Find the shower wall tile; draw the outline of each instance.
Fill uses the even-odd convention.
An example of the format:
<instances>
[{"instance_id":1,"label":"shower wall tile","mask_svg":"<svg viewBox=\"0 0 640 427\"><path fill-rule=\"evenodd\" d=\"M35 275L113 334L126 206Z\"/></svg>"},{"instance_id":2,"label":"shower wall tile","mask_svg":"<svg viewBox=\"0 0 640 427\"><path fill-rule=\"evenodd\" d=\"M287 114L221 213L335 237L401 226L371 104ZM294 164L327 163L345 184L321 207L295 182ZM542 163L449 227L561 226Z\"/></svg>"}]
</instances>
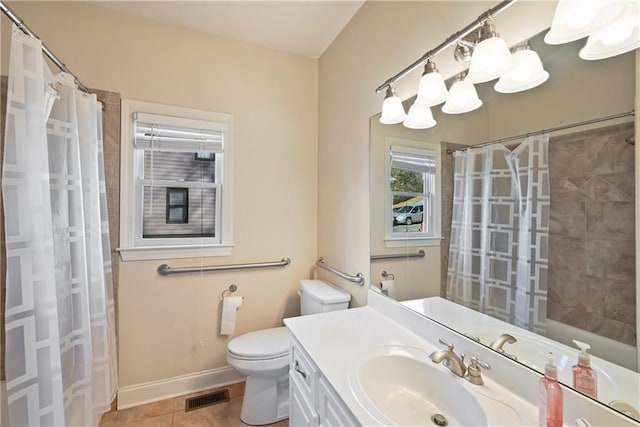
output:
<instances>
[{"instance_id":1,"label":"shower wall tile","mask_svg":"<svg viewBox=\"0 0 640 427\"><path fill-rule=\"evenodd\" d=\"M635 223L635 206L633 202L607 202L601 203L596 202L587 204L586 209L586 230L587 236L591 239L626 240L630 240L629 230L633 230Z\"/></svg>"},{"instance_id":2,"label":"shower wall tile","mask_svg":"<svg viewBox=\"0 0 640 427\"><path fill-rule=\"evenodd\" d=\"M630 199L627 195L608 182L603 179L599 176L591 176L579 189L590 199L594 201L607 201L618 202L629 201Z\"/></svg>"},{"instance_id":3,"label":"shower wall tile","mask_svg":"<svg viewBox=\"0 0 640 427\"><path fill-rule=\"evenodd\" d=\"M620 241L595 239L593 240L587 240L585 249L586 255L586 271L588 275L598 277L615 279L616 280L633 280L635 276L635 246L633 241Z\"/></svg>"},{"instance_id":4,"label":"shower wall tile","mask_svg":"<svg viewBox=\"0 0 640 427\"><path fill-rule=\"evenodd\" d=\"M551 199L550 224L548 309L549 318L635 346L635 201L634 147L625 143L625 138L633 133L633 122L580 132L552 138L549 143Z\"/></svg>"},{"instance_id":5,"label":"shower wall tile","mask_svg":"<svg viewBox=\"0 0 640 427\"><path fill-rule=\"evenodd\" d=\"M443 239L440 246L441 250L441 284L440 295L444 298L446 291L446 287L449 252L453 201L454 179L454 165L455 163L453 154L448 154L447 150L462 150L468 146L454 143L442 142L441 145L441 204L441 224Z\"/></svg>"},{"instance_id":6,"label":"shower wall tile","mask_svg":"<svg viewBox=\"0 0 640 427\"><path fill-rule=\"evenodd\" d=\"M580 138L561 136L557 142L555 138L549 145L549 168L554 172L554 177L578 177L585 176L587 171L588 158L585 149L586 142ZM567 139L560 141L563 138Z\"/></svg>"},{"instance_id":7,"label":"shower wall tile","mask_svg":"<svg viewBox=\"0 0 640 427\"><path fill-rule=\"evenodd\" d=\"M633 133L633 123L627 123L627 124L611 126L588 132L583 132L586 141L587 169L593 175L600 175L616 173L634 172L634 146L625 143L625 139L629 134Z\"/></svg>"},{"instance_id":8,"label":"shower wall tile","mask_svg":"<svg viewBox=\"0 0 640 427\"><path fill-rule=\"evenodd\" d=\"M584 275L579 273L564 271L554 268L550 268L548 272L548 301L568 307L574 308L585 307L587 296L583 289L583 283L582 279Z\"/></svg>"},{"instance_id":9,"label":"shower wall tile","mask_svg":"<svg viewBox=\"0 0 640 427\"><path fill-rule=\"evenodd\" d=\"M584 236L586 225L586 212L585 203L571 198L561 199L552 201L557 206L552 206L550 210L549 221L550 221L549 230L550 235L573 237L580 237Z\"/></svg>"},{"instance_id":10,"label":"shower wall tile","mask_svg":"<svg viewBox=\"0 0 640 427\"><path fill-rule=\"evenodd\" d=\"M583 238L578 238L559 236L549 236L549 270L556 270L584 274L586 271L586 251Z\"/></svg>"},{"instance_id":11,"label":"shower wall tile","mask_svg":"<svg viewBox=\"0 0 640 427\"><path fill-rule=\"evenodd\" d=\"M635 346L635 329L634 325L618 321L613 319L601 318L592 315L587 317L586 330L630 345Z\"/></svg>"},{"instance_id":12,"label":"shower wall tile","mask_svg":"<svg viewBox=\"0 0 640 427\"><path fill-rule=\"evenodd\" d=\"M548 317L562 323L578 328L583 329L587 329L587 318L582 308L568 307L560 303L548 302L547 305L547 313Z\"/></svg>"}]
</instances>

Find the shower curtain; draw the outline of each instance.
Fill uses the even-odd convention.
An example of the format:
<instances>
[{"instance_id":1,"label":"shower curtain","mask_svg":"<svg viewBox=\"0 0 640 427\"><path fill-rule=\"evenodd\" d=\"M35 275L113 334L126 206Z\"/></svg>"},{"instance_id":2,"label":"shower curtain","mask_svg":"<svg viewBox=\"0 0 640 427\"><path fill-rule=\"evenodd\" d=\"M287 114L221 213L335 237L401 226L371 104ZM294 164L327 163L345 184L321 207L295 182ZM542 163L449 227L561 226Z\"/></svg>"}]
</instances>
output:
<instances>
[{"instance_id":1,"label":"shower curtain","mask_svg":"<svg viewBox=\"0 0 640 427\"><path fill-rule=\"evenodd\" d=\"M24 34L14 26L11 46L2 186L4 205L7 265L5 369L10 426L97 426L102 413L109 410L116 393L116 360L114 308L103 161L101 107L95 96L79 92L69 74L53 76L43 60L41 42Z\"/></svg>"},{"instance_id":2,"label":"shower curtain","mask_svg":"<svg viewBox=\"0 0 640 427\"><path fill-rule=\"evenodd\" d=\"M535 332L544 333L546 316L550 192L548 170L548 134L528 138L512 151L501 145L492 145L455 153L454 182L454 196L448 270L447 275L446 298L489 315Z\"/></svg>"}]
</instances>

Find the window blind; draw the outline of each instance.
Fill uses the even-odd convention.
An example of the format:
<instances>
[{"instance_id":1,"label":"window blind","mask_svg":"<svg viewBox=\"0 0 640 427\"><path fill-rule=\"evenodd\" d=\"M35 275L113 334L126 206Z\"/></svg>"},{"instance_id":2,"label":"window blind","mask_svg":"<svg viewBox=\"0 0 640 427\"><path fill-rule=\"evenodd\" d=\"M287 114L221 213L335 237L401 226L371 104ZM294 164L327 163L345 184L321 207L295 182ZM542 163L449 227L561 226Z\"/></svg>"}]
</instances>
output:
<instances>
[{"instance_id":1,"label":"window blind","mask_svg":"<svg viewBox=\"0 0 640 427\"><path fill-rule=\"evenodd\" d=\"M228 126L224 123L212 122L142 113L135 113L134 118L135 122L134 143L134 148L159 151L204 152L211 152L222 153L225 134Z\"/></svg>"},{"instance_id":2,"label":"window blind","mask_svg":"<svg viewBox=\"0 0 640 427\"><path fill-rule=\"evenodd\" d=\"M390 152L391 160L391 167L393 168L406 170L421 173L435 174L436 161L435 154L431 155L423 153L416 153L409 152L405 146L400 150L392 148Z\"/></svg>"}]
</instances>

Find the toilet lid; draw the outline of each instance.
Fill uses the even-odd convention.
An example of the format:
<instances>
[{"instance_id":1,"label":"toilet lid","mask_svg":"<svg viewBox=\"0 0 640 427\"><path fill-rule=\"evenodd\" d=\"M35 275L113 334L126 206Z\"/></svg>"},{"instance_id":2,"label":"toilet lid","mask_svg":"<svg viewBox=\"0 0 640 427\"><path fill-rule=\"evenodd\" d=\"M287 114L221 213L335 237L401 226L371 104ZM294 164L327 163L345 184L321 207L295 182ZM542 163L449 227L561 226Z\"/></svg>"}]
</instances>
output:
<instances>
[{"instance_id":1,"label":"toilet lid","mask_svg":"<svg viewBox=\"0 0 640 427\"><path fill-rule=\"evenodd\" d=\"M269 329L254 331L235 338L229 342L228 347L229 352L241 357L252 358L271 358L287 354L289 351L289 334L286 327L278 327Z\"/></svg>"}]
</instances>

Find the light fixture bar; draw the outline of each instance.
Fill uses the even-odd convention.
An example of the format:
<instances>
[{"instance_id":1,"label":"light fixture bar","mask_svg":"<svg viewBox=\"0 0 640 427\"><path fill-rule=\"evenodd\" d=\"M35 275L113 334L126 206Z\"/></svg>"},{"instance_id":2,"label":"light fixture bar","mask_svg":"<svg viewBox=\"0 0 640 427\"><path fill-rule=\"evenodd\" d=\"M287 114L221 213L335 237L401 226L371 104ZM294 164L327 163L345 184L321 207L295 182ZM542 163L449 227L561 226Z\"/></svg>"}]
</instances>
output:
<instances>
[{"instance_id":1,"label":"light fixture bar","mask_svg":"<svg viewBox=\"0 0 640 427\"><path fill-rule=\"evenodd\" d=\"M518 0L506 0L501 2L494 7L481 14L476 20L469 24L459 31L451 35L443 42L433 49L427 52L411 64L376 88L376 93L378 93L402 78L420 66L429 59L433 57L447 48L460 40L484 24L484 22L496 16Z\"/></svg>"}]
</instances>

